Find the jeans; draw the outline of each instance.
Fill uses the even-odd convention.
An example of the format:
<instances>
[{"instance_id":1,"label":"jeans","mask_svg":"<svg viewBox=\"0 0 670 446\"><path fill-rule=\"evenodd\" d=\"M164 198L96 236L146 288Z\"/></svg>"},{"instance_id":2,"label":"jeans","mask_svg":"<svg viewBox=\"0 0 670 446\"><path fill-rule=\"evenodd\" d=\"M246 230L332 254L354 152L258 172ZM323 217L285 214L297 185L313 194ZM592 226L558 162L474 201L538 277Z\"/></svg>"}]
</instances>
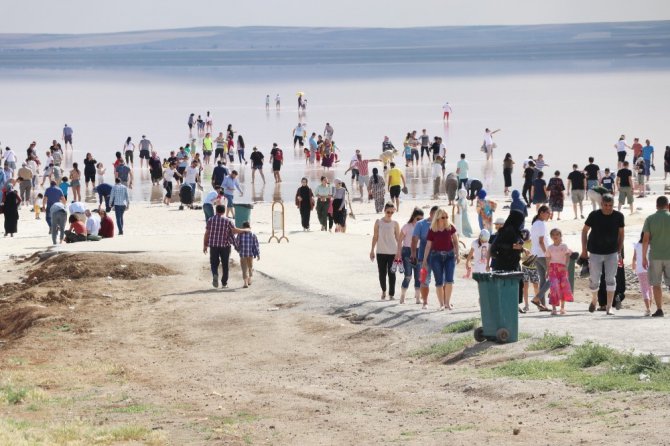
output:
<instances>
[{"instance_id":1,"label":"jeans","mask_svg":"<svg viewBox=\"0 0 670 446\"><path fill-rule=\"evenodd\" d=\"M99 203L101 206L104 200L105 206L105 208L106 212L110 212L111 209L109 205L110 196L108 195L106 195L98 194L99 199Z\"/></svg>"},{"instance_id":2,"label":"jeans","mask_svg":"<svg viewBox=\"0 0 670 446\"><path fill-rule=\"evenodd\" d=\"M244 149L239 149L237 150L239 162L241 164L243 160L246 164L245 154Z\"/></svg>"},{"instance_id":3,"label":"jeans","mask_svg":"<svg viewBox=\"0 0 670 446\"><path fill-rule=\"evenodd\" d=\"M524 182L522 190L522 196L527 205L529 205L531 201L530 191L533 184Z\"/></svg>"},{"instance_id":4,"label":"jeans","mask_svg":"<svg viewBox=\"0 0 670 446\"><path fill-rule=\"evenodd\" d=\"M401 287L404 289L408 289L413 274L414 277L414 288L419 289L421 285L420 280L420 271L421 265L418 261L415 265L410 264L411 248L409 247L403 247L401 251L401 258L403 263L403 267L405 272L404 278Z\"/></svg>"},{"instance_id":5,"label":"jeans","mask_svg":"<svg viewBox=\"0 0 670 446\"><path fill-rule=\"evenodd\" d=\"M440 287L446 284L454 284L454 274L456 259L453 251L431 251L429 255L429 262L435 278L435 286Z\"/></svg>"},{"instance_id":6,"label":"jeans","mask_svg":"<svg viewBox=\"0 0 670 446\"><path fill-rule=\"evenodd\" d=\"M548 266L545 257L537 257L535 263L537 271L539 278L539 291L536 297L543 305L546 301L545 295L550 287L550 283L547 279L547 274Z\"/></svg>"},{"instance_id":7,"label":"jeans","mask_svg":"<svg viewBox=\"0 0 670 446\"><path fill-rule=\"evenodd\" d=\"M214 209L212 204L210 203L204 203L202 207L205 215L205 219L206 221L213 216L214 216Z\"/></svg>"},{"instance_id":8,"label":"jeans","mask_svg":"<svg viewBox=\"0 0 670 446\"><path fill-rule=\"evenodd\" d=\"M123 215L126 209L126 205L115 205L114 208L119 235L123 235L123 226L124 222L123 219Z\"/></svg>"},{"instance_id":9,"label":"jeans","mask_svg":"<svg viewBox=\"0 0 670 446\"><path fill-rule=\"evenodd\" d=\"M67 212L61 210L53 213L50 218L51 222L51 235L53 244L56 245L57 233L60 232L60 240L62 241L64 238L64 233L67 222ZM47 212L47 216L49 216L50 212Z\"/></svg>"},{"instance_id":10,"label":"jeans","mask_svg":"<svg viewBox=\"0 0 670 446\"><path fill-rule=\"evenodd\" d=\"M395 295L395 288L396 274L390 270L396 255L391 254L377 254L376 256L378 268L379 278L380 285L383 292L385 293L387 289L386 284L386 277L388 274L389 290L389 296L391 297Z\"/></svg>"},{"instance_id":11,"label":"jeans","mask_svg":"<svg viewBox=\"0 0 670 446\"><path fill-rule=\"evenodd\" d=\"M218 271L219 265L221 262L222 269L221 284L226 287L227 283L229 274L229 260L231 249L231 245L223 247L209 247L210 255L210 264L213 277L218 277Z\"/></svg>"},{"instance_id":12,"label":"jeans","mask_svg":"<svg viewBox=\"0 0 670 446\"><path fill-rule=\"evenodd\" d=\"M589 287L591 291L595 291L599 289L602 271L604 265L605 283L607 292L614 292L616 289L616 276L618 265L618 253L615 253L603 255L590 253L589 261L590 279Z\"/></svg>"}]
</instances>

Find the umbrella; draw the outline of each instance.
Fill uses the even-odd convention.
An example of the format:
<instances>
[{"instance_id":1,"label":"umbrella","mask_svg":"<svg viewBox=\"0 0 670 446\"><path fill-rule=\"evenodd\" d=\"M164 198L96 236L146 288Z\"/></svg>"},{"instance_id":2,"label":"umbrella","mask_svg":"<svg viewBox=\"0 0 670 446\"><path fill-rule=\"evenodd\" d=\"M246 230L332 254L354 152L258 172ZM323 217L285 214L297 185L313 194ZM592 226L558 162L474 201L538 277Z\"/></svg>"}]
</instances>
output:
<instances>
[{"instance_id":1,"label":"umbrella","mask_svg":"<svg viewBox=\"0 0 670 446\"><path fill-rule=\"evenodd\" d=\"M304 96L305 94L304 92L300 91L299 91L295 94L298 96Z\"/></svg>"}]
</instances>

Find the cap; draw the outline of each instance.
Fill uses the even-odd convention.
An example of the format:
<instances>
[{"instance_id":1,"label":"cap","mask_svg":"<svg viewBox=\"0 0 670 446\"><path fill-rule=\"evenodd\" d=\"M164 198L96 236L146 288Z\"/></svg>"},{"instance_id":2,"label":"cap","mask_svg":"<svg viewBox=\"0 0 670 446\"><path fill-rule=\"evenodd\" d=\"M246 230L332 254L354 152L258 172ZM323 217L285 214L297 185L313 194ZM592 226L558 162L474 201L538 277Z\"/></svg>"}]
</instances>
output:
<instances>
[{"instance_id":1,"label":"cap","mask_svg":"<svg viewBox=\"0 0 670 446\"><path fill-rule=\"evenodd\" d=\"M498 217L494 222L494 225L504 225L505 221L506 220L502 217Z\"/></svg>"},{"instance_id":2,"label":"cap","mask_svg":"<svg viewBox=\"0 0 670 446\"><path fill-rule=\"evenodd\" d=\"M480 233L479 238L481 240L484 242L485 242L489 241L490 237L490 233L487 229L483 229Z\"/></svg>"}]
</instances>

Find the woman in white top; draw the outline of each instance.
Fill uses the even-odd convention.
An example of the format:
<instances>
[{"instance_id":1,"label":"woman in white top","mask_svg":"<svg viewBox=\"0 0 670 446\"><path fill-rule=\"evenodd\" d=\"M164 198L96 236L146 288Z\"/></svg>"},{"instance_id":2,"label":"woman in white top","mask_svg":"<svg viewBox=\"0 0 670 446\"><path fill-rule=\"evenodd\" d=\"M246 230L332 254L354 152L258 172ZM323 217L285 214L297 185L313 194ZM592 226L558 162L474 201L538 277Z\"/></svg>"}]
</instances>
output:
<instances>
[{"instance_id":1,"label":"woman in white top","mask_svg":"<svg viewBox=\"0 0 670 446\"><path fill-rule=\"evenodd\" d=\"M398 240L396 256L396 265L399 260L402 261L404 272L404 278L401 287L400 305L404 303L406 293L408 289L413 274L414 276L415 301L418 305L420 302L420 280L419 275L421 266L417 263L411 263L411 247L412 239L416 223L424 218L424 211L418 208L415 208L409 220L402 228L398 236Z\"/></svg>"},{"instance_id":2,"label":"woman in white top","mask_svg":"<svg viewBox=\"0 0 670 446\"><path fill-rule=\"evenodd\" d=\"M648 270L643 267L643 258L644 258L642 241L643 233L642 233L639 241L633 244L634 250L634 255L633 255L631 268L635 271L638 278L641 293L645 306L645 316L651 316L651 289L648 276Z\"/></svg>"},{"instance_id":3,"label":"woman in white top","mask_svg":"<svg viewBox=\"0 0 670 446\"><path fill-rule=\"evenodd\" d=\"M212 132L213 124L213 119L210 113L210 111L207 111L207 112L205 120L205 126L206 130L204 130L208 133L210 133Z\"/></svg>"},{"instance_id":4,"label":"woman in white top","mask_svg":"<svg viewBox=\"0 0 670 446\"><path fill-rule=\"evenodd\" d=\"M135 145L131 142L131 137L129 136L125 142L123 147L123 151L125 155L125 162L129 167L133 167Z\"/></svg>"},{"instance_id":5,"label":"woman in white top","mask_svg":"<svg viewBox=\"0 0 670 446\"><path fill-rule=\"evenodd\" d=\"M387 203L384 210L384 217L375 222L370 255L371 261L377 260L379 280L382 291L381 299L385 301L387 288L386 281L386 277L388 274L388 295L390 300L394 300L395 288L395 269L392 269L397 251L397 242L400 232L399 224L391 218L396 210L393 204ZM375 248L378 249L375 256Z\"/></svg>"},{"instance_id":6,"label":"woman in white top","mask_svg":"<svg viewBox=\"0 0 670 446\"><path fill-rule=\"evenodd\" d=\"M486 150L486 157L487 161L491 159L493 150L495 147L493 140L493 135L502 129L497 129L491 132L489 128L485 128L484 143Z\"/></svg>"}]
</instances>

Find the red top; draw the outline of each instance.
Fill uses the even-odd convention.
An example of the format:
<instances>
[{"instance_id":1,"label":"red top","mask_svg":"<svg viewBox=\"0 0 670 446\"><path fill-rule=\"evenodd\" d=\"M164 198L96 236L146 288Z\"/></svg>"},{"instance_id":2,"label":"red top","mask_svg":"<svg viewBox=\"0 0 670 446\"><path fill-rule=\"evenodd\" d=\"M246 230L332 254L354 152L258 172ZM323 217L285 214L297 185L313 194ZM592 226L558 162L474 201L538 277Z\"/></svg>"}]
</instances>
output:
<instances>
[{"instance_id":1,"label":"red top","mask_svg":"<svg viewBox=\"0 0 670 446\"><path fill-rule=\"evenodd\" d=\"M84 223L78 220L71 223L71 230L80 235L87 235L87 232L86 227Z\"/></svg>"},{"instance_id":2,"label":"red top","mask_svg":"<svg viewBox=\"0 0 670 446\"><path fill-rule=\"evenodd\" d=\"M457 232L453 225L451 225L443 231L436 231L430 230L427 236L427 240L432 242L431 251L450 251L454 249L452 238L452 235Z\"/></svg>"},{"instance_id":3,"label":"red top","mask_svg":"<svg viewBox=\"0 0 670 446\"><path fill-rule=\"evenodd\" d=\"M105 217L101 219L101 224L100 229L98 235L104 238L112 238L114 235L114 225L113 221L109 216L105 216Z\"/></svg>"}]
</instances>

